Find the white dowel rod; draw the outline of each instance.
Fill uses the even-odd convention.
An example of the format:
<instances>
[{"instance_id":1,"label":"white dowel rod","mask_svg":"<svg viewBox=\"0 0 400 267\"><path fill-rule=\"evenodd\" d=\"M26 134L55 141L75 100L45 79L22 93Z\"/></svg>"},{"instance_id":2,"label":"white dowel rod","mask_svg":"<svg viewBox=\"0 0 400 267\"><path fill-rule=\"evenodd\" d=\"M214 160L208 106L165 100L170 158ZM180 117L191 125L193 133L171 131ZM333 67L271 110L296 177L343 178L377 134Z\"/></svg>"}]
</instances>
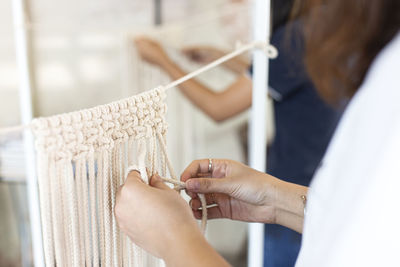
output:
<instances>
[{"instance_id":1,"label":"white dowel rod","mask_svg":"<svg viewBox=\"0 0 400 267\"><path fill-rule=\"evenodd\" d=\"M26 4L24 0L12 0L13 10L15 47L19 78L19 93L21 116L22 124L29 124L33 118L32 99L31 72L29 59L28 38L26 26L27 25ZM30 221L31 229L34 266L39 267L44 266L44 262L43 247L41 225L39 201L37 180L35 164L35 153L32 133L28 130L25 130L23 135L24 139L24 144L26 159L26 176Z\"/></svg>"},{"instance_id":2,"label":"white dowel rod","mask_svg":"<svg viewBox=\"0 0 400 267\"><path fill-rule=\"evenodd\" d=\"M268 82L268 58L265 53L256 49L253 53L253 81L252 102L249 139L249 161L251 167L265 173L266 169L266 149L267 143L266 132L266 106ZM255 0L253 10L253 37L255 41L269 42L270 12L270 0ZM264 225L259 223L250 223L248 231L249 232L248 253L248 267L263 267L264 245Z\"/></svg>"}]
</instances>

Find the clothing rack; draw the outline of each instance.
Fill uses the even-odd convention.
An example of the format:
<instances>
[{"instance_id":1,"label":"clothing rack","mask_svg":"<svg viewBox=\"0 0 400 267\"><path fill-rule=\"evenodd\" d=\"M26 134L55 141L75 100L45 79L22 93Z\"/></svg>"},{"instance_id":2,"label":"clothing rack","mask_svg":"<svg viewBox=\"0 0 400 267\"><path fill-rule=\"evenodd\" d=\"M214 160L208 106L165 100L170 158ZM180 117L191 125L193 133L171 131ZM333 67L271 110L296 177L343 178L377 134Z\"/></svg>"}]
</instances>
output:
<instances>
[{"instance_id":1,"label":"clothing rack","mask_svg":"<svg viewBox=\"0 0 400 267\"><path fill-rule=\"evenodd\" d=\"M238 55L255 48L263 48L253 51L253 89L249 141L249 152L250 166L260 171L266 172L266 127L265 123L266 113L266 100L268 84L268 57L276 56L276 50L269 45L270 11L270 0L255 0L253 10L253 36L254 42L241 47L220 59L166 86L167 88L171 88ZM29 210L31 225L32 242L34 266L44 266L44 261L40 212L37 181L35 165L35 157L32 133L27 129L33 117L32 98L30 58L28 47L28 28L25 0L12 0L15 34L16 51L20 84L19 88L20 96L21 113L23 126L15 127L11 131L24 131L24 142L26 157L26 171L28 194ZM264 224L249 223L248 267L263 267L263 254Z\"/></svg>"}]
</instances>

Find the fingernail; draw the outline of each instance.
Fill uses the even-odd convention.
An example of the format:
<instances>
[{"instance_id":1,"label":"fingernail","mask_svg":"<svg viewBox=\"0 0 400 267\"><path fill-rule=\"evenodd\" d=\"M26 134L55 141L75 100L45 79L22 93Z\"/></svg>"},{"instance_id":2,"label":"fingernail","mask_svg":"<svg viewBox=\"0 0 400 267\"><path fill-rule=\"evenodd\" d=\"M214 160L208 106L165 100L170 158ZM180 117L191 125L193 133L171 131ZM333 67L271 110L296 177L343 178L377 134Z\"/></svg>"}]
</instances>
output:
<instances>
[{"instance_id":1,"label":"fingernail","mask_svg":"<svg viewBox=\"0 0 400 267\"><path fill-rule=\"evenodd\" d=\"M188 190L192 190L195 191L199 189L200 188L200 184L198 180L196 179L190 179L186 181L186 187Z\"/></svg>"}]
</instances>

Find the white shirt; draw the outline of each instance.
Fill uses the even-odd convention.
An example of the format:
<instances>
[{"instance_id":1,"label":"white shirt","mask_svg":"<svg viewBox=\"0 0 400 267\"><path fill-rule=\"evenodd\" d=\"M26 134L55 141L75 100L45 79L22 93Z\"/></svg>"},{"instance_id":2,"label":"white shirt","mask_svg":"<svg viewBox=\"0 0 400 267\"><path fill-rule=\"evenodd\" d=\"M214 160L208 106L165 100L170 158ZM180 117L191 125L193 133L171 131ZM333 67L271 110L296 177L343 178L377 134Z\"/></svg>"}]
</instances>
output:
<instances>
[{"instance_id":1,"label":"white shirt","mask_svg":"<svg viewBox=\"0 0 400 267\"><path fill-rule=\"evenodd\" d=\"M307 212L304 226L302 247L296 267L356 267L400 266L400 32L375 59L361 87L354 97L346 110L330 144L321 166L312 181L308 195Z\"/></svg>"}]
</instances>

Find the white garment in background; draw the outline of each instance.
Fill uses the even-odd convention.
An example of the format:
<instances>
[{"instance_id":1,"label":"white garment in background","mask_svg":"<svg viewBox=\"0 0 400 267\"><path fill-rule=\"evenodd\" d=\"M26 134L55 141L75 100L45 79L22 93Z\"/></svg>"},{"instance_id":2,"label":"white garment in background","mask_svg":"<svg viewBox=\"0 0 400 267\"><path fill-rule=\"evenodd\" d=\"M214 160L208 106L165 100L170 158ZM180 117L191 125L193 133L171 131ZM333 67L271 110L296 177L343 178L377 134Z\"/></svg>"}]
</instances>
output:
<instances>
[{"instance_id":1,"label":"white garment in background","mask_svg":"<svg viewBox=\"0 0 400 267\"><path fill-rule=\"evenodd\" d=\"M309 191L301 252L296 267L358 267L400 266L400 32L385 48L374 61L360 89L350 103L341 121L323 160L322 165L315 176Z\"/></svg>"}]
</instances>

